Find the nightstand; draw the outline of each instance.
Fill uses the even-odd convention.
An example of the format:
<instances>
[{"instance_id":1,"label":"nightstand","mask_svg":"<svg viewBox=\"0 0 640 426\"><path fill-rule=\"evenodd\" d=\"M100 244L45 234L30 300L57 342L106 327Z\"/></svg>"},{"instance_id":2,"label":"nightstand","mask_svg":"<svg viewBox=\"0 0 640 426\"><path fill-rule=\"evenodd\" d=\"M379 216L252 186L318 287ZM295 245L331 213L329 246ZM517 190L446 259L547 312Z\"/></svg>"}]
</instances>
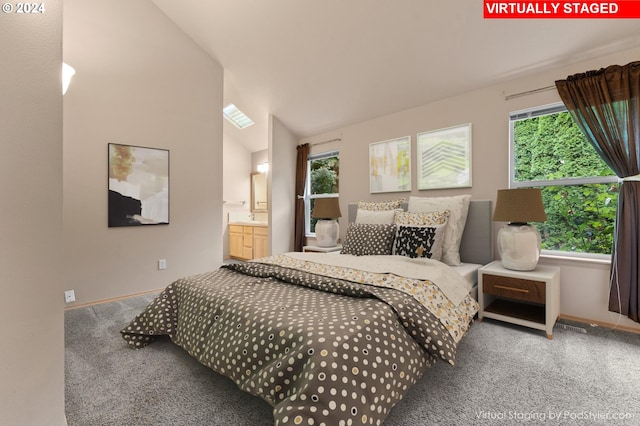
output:
<instances>
[{"instance_id":1,"label":"nightstand","mask_svg":"<svg viewBox=\"0 0 640 426\"><path fill-rule=\"evenodd\" d=\"M545 331L549 340L553 338L553 328L559 314L560 304L560 268L543 265L538 265L534 271L515 271L504 268L500 261L495 261L479 269L478 274L478 299L479 305L478 320L481 321L484 317Z\"/></svg>"},{"instance_id":2,"label":"nightstand","mask_svg":"<svg viewBox=\"0 0 640 426\"><path fill-rule=\"evenodd\" d=\"M323 247L311 245L305 245L307 246L303 246L303 252L321 252L323 253L338 252L342 250L342 245L338 245L330 247Z\"/></svg>"}]
</instances>

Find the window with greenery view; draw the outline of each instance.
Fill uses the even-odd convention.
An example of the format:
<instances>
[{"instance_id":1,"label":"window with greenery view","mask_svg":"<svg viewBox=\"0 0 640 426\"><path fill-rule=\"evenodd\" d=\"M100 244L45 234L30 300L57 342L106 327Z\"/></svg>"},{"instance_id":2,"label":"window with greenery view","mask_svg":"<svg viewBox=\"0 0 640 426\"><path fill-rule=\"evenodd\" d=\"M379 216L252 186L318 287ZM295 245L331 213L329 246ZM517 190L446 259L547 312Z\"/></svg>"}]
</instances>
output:
<instances>
[{"instance_id":1,"label":"window with greenery view","mask_svg":"<svg viewBox=\"0 0 640 426\"><path fill-rule=\"evenodd\" d=\"M315 226L317 219L311 218L315 199L323 197L339 197L339 157L336 151L309 156L307 163L307 179L305 201L306 235L315 235Z\"/></svg>"},{"instance_id":2,"label":"window with greenery view","mask_svg":"<svg viewBox=\"0 0 640 426\"><path fill-rule=\"evenodd\" d=\"M556 105L511 114L510 122L512 147L511 156L511 187L541 187L547 222L534 224L542 235L542 249L565 252L600 254L611 254L618 192L619 188L615 174L600 158L581 132L564 106Z\"/></svg>"}]
</instances>

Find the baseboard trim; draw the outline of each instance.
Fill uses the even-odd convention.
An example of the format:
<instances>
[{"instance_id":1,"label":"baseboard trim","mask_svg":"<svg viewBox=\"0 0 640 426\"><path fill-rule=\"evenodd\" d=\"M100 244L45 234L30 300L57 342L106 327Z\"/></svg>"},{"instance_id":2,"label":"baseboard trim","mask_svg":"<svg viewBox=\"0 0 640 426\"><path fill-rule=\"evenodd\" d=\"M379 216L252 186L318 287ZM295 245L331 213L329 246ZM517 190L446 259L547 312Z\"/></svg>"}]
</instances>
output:
<instances>
[{"instance_id":1,"label":"baseboard trim","mask_svg":"<svg viewBox=\"0 0 640 426\"><path fill-rule=\"evenodd\" d=\"M593 320L588 319L574 316L561 314L559 317L561 319L578 322L585 324L595 324L602 327L614 330L619 330L636 334L640 334L640 329L628 326L601 321Z\"/></svg>"},{"instance_id":2,"label":"baseboard trim","mask_svg":"<svg viewBox=\"0 0 640 426\"><path fill-rule=\"evenodd\" d=\"M122 296L105 299L69 306L64 308L65 311L97 305L118 301L149 294L154 293L159 293L164 289L162 288L159 289L151 290Z\"/></svg>"}]
</instances>

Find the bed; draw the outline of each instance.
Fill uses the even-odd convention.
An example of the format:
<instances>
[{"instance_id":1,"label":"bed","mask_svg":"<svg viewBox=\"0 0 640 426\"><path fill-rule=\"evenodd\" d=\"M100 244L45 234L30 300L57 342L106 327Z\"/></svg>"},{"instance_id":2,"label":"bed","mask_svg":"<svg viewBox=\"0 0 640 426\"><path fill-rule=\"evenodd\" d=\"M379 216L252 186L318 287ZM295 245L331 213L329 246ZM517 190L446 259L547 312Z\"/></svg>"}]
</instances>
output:
<instances>
[{"instance_id":1,"label":"bed","mask_svg":"<svg viewBox=\"0 0 640 426\"><path fill-rule=\"evenodd\" d=\"M480 267L494 261L493 253L492 226L492 205L490 200L471 200L470 198L469 202L467 215L459 249L461 263L452 267L463 276L472 286L471 294L473 298L477 300L477 271ZM348 204L348 219L350 223L355 222L357 215L358 207L358 203ZM406 212L409 208L408 203L402 202L399 207Z\"/></svg>"},{"instance_id":2,"label":"bed","mask_svg":"<svg viewBox=\"0 0 640 426\"><path fill-rule=\"evenodd\" d=\"M391 409L437 360L454 365L457 345L471 325L478 306L473 296L474 266L489 263L492 249L489 201L470 201L459 253L462 264L454 267L428 257L419 258L392 254L356 255L352 254L286 253L244 263L226 265L215 271L183 278L172 283L121 331L123 338L134 348L146 347L159 335L167 335L201 363L230 378L243 390L260 397L273 406L274 425L382 424ZM465 268L466 275L459 274L455 268ZM346 237L353 235L351 224Z\"/></svg>"}]
</instances>

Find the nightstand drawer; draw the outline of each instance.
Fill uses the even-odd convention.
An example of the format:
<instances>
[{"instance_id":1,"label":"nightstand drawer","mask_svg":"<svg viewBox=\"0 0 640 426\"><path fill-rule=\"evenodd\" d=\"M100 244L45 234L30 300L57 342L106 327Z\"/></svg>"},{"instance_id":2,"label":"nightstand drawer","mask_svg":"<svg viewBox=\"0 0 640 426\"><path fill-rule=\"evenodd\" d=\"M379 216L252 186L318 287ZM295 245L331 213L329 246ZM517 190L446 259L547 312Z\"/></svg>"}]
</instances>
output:
<instances>
[{"instance_id":1,"label":"nightstand drawer","mask_svg":"<svg viewBox=\"0 0 640 426\"><path fill-rule=\"evenodd\" d=\"M484 273L482 278L483 282L483 292L492 295L531 302L544 304L546 300L546 282L524 279L492 275Z\"/></svg>"}]
</instances>

